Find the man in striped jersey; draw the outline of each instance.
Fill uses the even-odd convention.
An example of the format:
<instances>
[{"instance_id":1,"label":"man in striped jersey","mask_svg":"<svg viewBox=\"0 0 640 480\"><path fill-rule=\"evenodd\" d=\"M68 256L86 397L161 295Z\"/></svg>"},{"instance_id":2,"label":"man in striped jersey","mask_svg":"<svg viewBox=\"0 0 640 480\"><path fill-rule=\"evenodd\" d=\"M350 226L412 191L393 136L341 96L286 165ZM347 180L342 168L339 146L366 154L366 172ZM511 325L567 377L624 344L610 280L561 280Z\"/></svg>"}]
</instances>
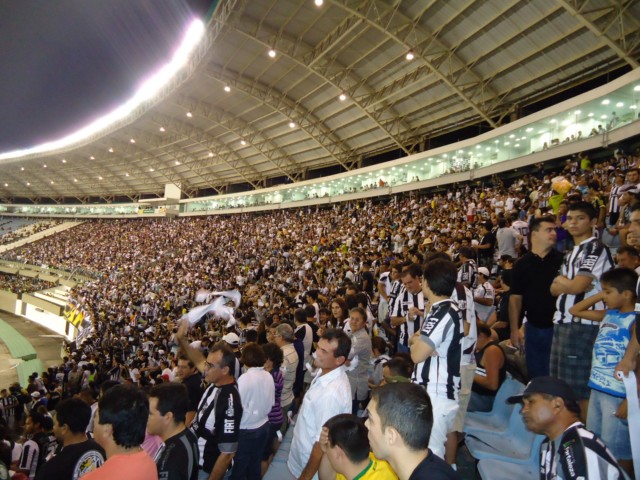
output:
<instances>
[{"instance_id":1,"label":"man in striped jersey","mask_svg":"<svg viewBox=\"0 0 640 480\"><path fill-rule=\"evenodd\" d=\"M5 420L9 428L13 430L16 425L16 411L19 407L19 403L15 395L11 393L6 389L2 389L0 392L0 412Z\"/></svg>"},{"instance_id":2,"label":"man in striped jersey","mask_svg":"<svg viewBox=\"0 0 640 480\"><path fill-rule=\"evenodd\" d=\"M425 387L432 401L434 414L434 423L428 447L439 457L444 458L447 435L452 429L459 407L459 396L464 330L463 319L456 301L451 298L456 285L457 271L452 261L437 259L427 263L424 269L422 285L423 291L431 307L421 328L411 339L411 358L420 374L416 380Z\"/></svg>"},{"instance_id":3,"label":"man in striped jersey","mask_svg":"<svg viewBox=\"0 0 640 480\"><path fill-rule=\"evenodd\" d=\"M425 307L421 276L422 276L422 269L418 264L412 263L402 269L401 276L402 286L396 298L393 303L393 309L390 313L392 327L397 327L397 340L396 344L397 352L409 352L409 339L417 332L419 332L423 317Z\"/></svg>"},{"instance_id":4,"label":"man in striped jersey","mask_svg":"<svg viewBox=\"0 0 640 480\"><path fill-rule=\"evenodd\" d=\"M599 327L598 323L572 316L568 311L573 305L601 291L599 279L602 274L613 267L613 260L608 248L592 234L597 220L597 213L593 205L587 202L577 202L569 205L566 223L575 245L572 251L565 257L561 274L554 279L550 289L553 296L558 296L554 318L554 336L551 350L550 375L565 380L572 388L578 397L583 415L586 415L590 391L587 385L590 376L592 351ZM604 305L600 302L595 305L595 309L604 309Z\"/></svg>"},{"instance_id":5,"label":"man in striped jersey","mask_svg":"<svg viewBox=\"0 0 640 480\"><path fill-rule=\"evenodd\" d=\"M551 480L587 479L592 480L615 480L628 478L602 440L589 430L579 421L580 409L575 395L567 383L552 377L538 377L529 383L522 394L510 397L507 401L511 403L523 403L521 414L527 429L534 433L545 435L548 440L541 445L540 460L540 478Z\"/></svg>"}]
</instances>

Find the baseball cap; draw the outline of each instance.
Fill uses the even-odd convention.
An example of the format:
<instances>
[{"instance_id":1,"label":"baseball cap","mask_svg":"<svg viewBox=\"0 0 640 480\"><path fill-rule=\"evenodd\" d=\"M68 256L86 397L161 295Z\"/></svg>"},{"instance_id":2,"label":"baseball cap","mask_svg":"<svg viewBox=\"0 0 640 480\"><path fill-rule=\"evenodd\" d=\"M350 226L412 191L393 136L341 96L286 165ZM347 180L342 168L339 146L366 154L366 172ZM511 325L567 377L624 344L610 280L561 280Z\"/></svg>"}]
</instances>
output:
<instances>
[{"instance_id":1,"label":"baseball cap","mask_svg":"<svg viewBox=\"0 0 640 480\"><path fill-rule=\"evenodd\" d=\"M41 397L41 393L39 391L35 391L31 393L31 396L36 399L37 399Z\"/></svg>"},{"instance_id":2,"label":"baseball cap","mask_svg":"<svg viewBox=\"0 0 640 480\"><path fill-rule=\"evenodd\" d=\"M237 346L239 343L239 339L238 335L232 332L230 332L222 337L222 341L226 342L228 344L233 346Z\"/></svg>"},{"instance_id":3,"label":"baseball cap","mask_svg":"<svg viewBox=\"0 0 640 480\"><path fill-rule=\"evenodd\" d=\"M478 273L482 274L487 277L490 277L490 273L488 269L485 267L479 267L478 269Z\"/></svg>"},{"instance_id":4,"label":"baseball cap","mask_svg":"<svg viewBox=\"0 0 640 480\"><path fill-rule=\"evenodd\" d=\"M522 394L509 397L506 401L511 404L522 403L524 397L528 395L537 393L542 394L547 394L555 397L559 397L568 402L577 403L577 399L571 387L564 381L555 377L547 376L537 377L529 381Z\"/></svg>"}]
</instances>

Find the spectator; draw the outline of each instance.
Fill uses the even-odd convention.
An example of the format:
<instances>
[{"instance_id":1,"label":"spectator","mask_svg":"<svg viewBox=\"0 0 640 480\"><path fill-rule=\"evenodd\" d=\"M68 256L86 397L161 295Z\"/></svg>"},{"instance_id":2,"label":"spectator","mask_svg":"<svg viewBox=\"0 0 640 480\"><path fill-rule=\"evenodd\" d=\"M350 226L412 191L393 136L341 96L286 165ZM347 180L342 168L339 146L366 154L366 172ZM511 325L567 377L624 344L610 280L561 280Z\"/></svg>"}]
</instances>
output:
<instances>
[{"instance_id":1,"label":"spectator","mask_svg":"<svg viewBox=\"0 0 640 480\"><path fill-rule=\"evenodd\" d=\"M350 311L350 322L351 332L350 336L353 355L348 356L350 361L357 357L357 366L346 373L351 387L352 399L352 413L356 415L360 407L361 402L365 402L368 397L368 369L370 364L372 344L369 335L366 330L366 313L364 309L360 307L356 307Z\"/></svg>"},{"instance_id":2,"label":"spectator","mask_svg":"<svg viewBox=\"0 0 640 480\"><path fill-rule=\"evenodd\" d=\"M367 409L369 414L365 424L368 429L368 436L371 448L376 458L388 461L391 467L400 480L434 479L459 479L458 475L446 462L433 453L429 448L430 438L434 420L432 406L429 396L425 390L417 385L409 383L387 384L373 391L371 400Z\"/></svg>"},{"instance_id":3,"label":"spectator","mask_svg":"<svg viewBox=\"0 0 640 480\"><path fill-rule=\"evenodd\" d=\"M41 480L53 479L68 480L76 480L99 467L104 463L105 455L104 449L92 439L89 439L85 433L92 413L90 406L80 399L71 397L63 400L57 405L54 423L54 434L61 447L61 451L45 463L39 471L36 479Z\"/></svg>"},{"instance_id":4,"label":"spectator","mask_svg":"<svg viewBox=\"0 0 640 480\"><path fill-rule=\"evenodd\" d=\"M525 358L529 377L546 376L549 372L550 353L553 336L553 317L555 309L555 301L549 289L562 263L563 255L554 248L556 240L555 221L553 217L548 216L533 219L530 224L531 236L530 251L513 265L511 292L509 299L509 315L511 344L525 353ZM521 326L523 316L527 318L527 323Z\"/></svg>"},{"instance_id":5,"label":"spectator","mask_svg":"<svg viewBox=\"0 0 640 480\"><path fill-rule=\"evenodd\" d=\"M390 314L391 318L391 325L396 328L396 351L405 352L409 352L409 340L415 333L419 331L423 318L425 305L421 282L422 271L419 265L412 263L402 269L401 278L402 286L394 302L393 309Z\"/></svg>"},{"instance_id":6,"label":"spectator","mask_svg":"<svg viewBox=\"0 0 640 480\"><path fill-rule=\"evenodd\" d=\"M327 330L319 341L314 364L320 370L319 375L315 377L307 391L296 422L290 451L287 463L287 467L290 473L283 472L278 478L286 479L287 475L304 480L309 480L314 477L319 467L322 455L319 439L322 427L329 418L341 413L350 413L352 404L352 398L351 391L344 365L351 349L351 342L347 335L341 330Z\"/></svg>"},{"instance_id":7,"label":"spectator","mask_svg":"<svg viewBox=\"0 0 640 480\"><path fill-rule=\"evenodd\" d=\"M266 359L264 366L265 370L271 374L275 388L275 400L271 409L268 415L269 421L269 432L267 441L263 452L262 463L262 475L264 475L272 457L279 445L277 435L284 422L284 415L281 403L281 397L284 384L284 376L281 369L284 358L283 351L274 343L268 343L262 346Z\"/></svg>"},{"instance_id":8,"label":"spectator","mask_svg":"<svg viewBox=\"0 0 640 480\"><path fill-rule=\"evenodd\" d=\"M590 297L600 292L599 277L614 265L608 248L593 235L597 213L591 204L586 202L578 202L570 205L567 217L568 230L573 238L575 245L570 255L566 256L562 269L562 274L555 278L551 286L551 293L558 296L554 320L555 324L550 363L550 375L567 381L579 399L582 412L586 414L590 392L587 385L591 369L591 354L598 329L598 323L587 319L574 321L569 309L581 299ZM594 308L602 309L604 305L600 301Z\"/></svg>"},{"instance_id":9,"label":"spectator","mask_svg":"<svg viewBox=\"0 0 640 480\"><path fill-rule=\"evenodd\" d=\"M105 450L107 460L101 467L87 474L84 478L88 480L109 480L115 478L123 480L149 480L158 478L155 464L149 455L140 447L145 437L145 431L149 413L149 404L146 395L135 386L117 385L108 390L100 400L94 423L94 433L96 442Z\"/></svg>"},{"instance_id":10,"label":"spectator","mask_svg":"<svg viewBox=\"0 0 640 480\"><path fill-rule=\"evenodd\" d=\"M204 391L202 387L202 376L192 361L184 356L179 356L177 364L177 377L185 386L187 388L189 401L190 403L185 422L188 428L194 419L197 409L199 403Z\"/></svg>"},{"instance_id":11,"label":"spectator","mask_svg":"<svg viewBox=\"0 0 640 480\"><path fill-rule=\"evenodd\" d=\"M242 412L238 441L238 449L234 459L230 480L261 480L261 464L262 456L269 438L270 427L268 415L271 411L275 401L275 385L270 373L265 371L264 367L266 358L261 346L254 343L246 345L242 351L242 362L247 370L240 377L238 381L238 389L242 406Z\"/></svg>"},{"instance_id":12,"label":"spectator","mask_svg":"<svg viewBox=\"0 0 640 480\"><path fill-rule=\"evenodd\" d=\"M294 335L293 328L287 324L282 324L275 327L274 342L282 350L283 356L283 362L282 366L284 378L284 381L281 400L283 413L285 418L294 405L294 397L293 388L296 377L296 373L298 369L299 359L298 355L293 345ZM286 426L285 422L282 427Z\"/></svg>"},{"instance_id":13,"label":"spectator","mask_svg":"<svg viewBox=\"0 0 640 480\"><path fill-rule=\"evenodd\" d=\"M161 436L163 443L154 459L156 464L159 479L174 480L198 480L199 452L197 438L191 430L187 428L185 422L190 403L186 386L178 383L163 383L152 388L149 395L149 418L147 424L147 431L151 434Z\"/></svg>"},{"instance_id":14,"label":"spectator","mask_svg":"<svg viewBox=\"0 0 640 480\"><path fill-rule=\"evenodd\" d=\"M475 411L485 412L490 411L493 407L494 401L496 394L506 377L506 359L503 351L496 341L492 341L492 333L490 328L486 325L478 323L477 327L478 333L477 343L475 349L475 354L476 372L473 382L471 396L468 407L468 411L474 412Z\"/></svg>"},{"instance_id":15,"label":"spectator","mask_svg":"<svg viewBox=\"0 0 640 480\"><path fill-rule=\"evenodd\" d=\"M508 403L524 403L520 413L528 430L536 434L546 435L547 440L541 447L540 478L587 478L591 480L614 480L626 478L625 474L605 444L593 433L585 428L580 421L580 408L577 397L567 382L553 377L537 377L528 384L522 395L513 396L508 399Z\"/></svg>"},{"instance_id":16,"label":"spectator","mask_svg":"<svg viewBox=\"0 0 640 480\"><path fill-rule=\"evenodd\" d=\"M434 407L437 412L430 435L429 448L438 456L444 459L446 435L453 429L453 422L458 411L458 398L460 383L460 367L462 359L462 342L464 335L464 326L461 314L456 302L451 299L456 283L457 273L452 261L437 259L426 263L423 274L423 290L428 301L431 306L421 330L411 339L411 359L416 364L415 375L417 383L425 386L427 392L432 398Z\"/></svg>"},{"instance_id":17,"label":"spectator","mask_svg":"<svg viewBox=\"0 0 640 480\"><path fill-rule=\"evenodd\" d=\"M32 480L36 478L36 475L45 463L49 453L55 451L55 443L52 448L50 439L47 433L47 422L51 422L51 418L44 415L34 410L27 414L25 425L25 434L27 438L23 445L20 459L18 463L17 472L26 474Z\"/></svg>"},{"instance_id":18,"label":"spectator","mask_svg":"<svg viewBox=\"0 0 640 480\"><path fill-rule=\"evenodd\" d=\"M185 353L199 371L204 372L204 379L209 385L203 394L190 429L198 438L199 455L200 461L199 480L222 480L238 448L240 422L243 414L243 409L234 375L236 358L232 350L222 342L213 346L205 359L202 352L189 346L185 336L188 328L188 322L182 321L175 336Z\"/></svg>"},{"instance_id":19,"label":"spectator","mask_svg":"<svg viewBox=\"0 0 640 480\"><path fill-rule=\"evenodd\" d=\"M323 455L319 471L319 480L350 479L365 479L396 480L397 477L387 462L383 460L378 460L370 450L367 429L364 425L364 421L354 415L342 414L329 419L324 425L320 440Z\"/></svg>"},{"instance_id":20,"label":"spectator","mask_svg":"<svg viewBox=\"0 0 640 480\"><path fill-rule=\"evenodd\" d=\"M638 276L633 270L625 268L618 268L605 272L601 277L602 292L574 305L570 310L574 316L600 322L600 328L594 346L592 361L592 370L589 381L591 392L587 417L587 427L602 438L622 467L632 476L633 467L628 423L625 421L627 405L625 387L614 377L614 369L622 358L630 341L634 323L636 319L635 304L637 300L635 289L638 282ZM591 310L592 306L601 301L606 304L607 310Z\"/></svg>"},{"instance_id":21,"label":"spectator","mask_svg":"<svg viewBox=\"0 0 640 480\"><path fill-rule=\"evenodd\" d=\"M495 311L494 303L495 301L495 290L489 281L490 273L486 267L480 267L478 270L478 281L477 287L473 290L474 304L476 315L479 321L487 323Z\"/></svg>"}]
</instances>

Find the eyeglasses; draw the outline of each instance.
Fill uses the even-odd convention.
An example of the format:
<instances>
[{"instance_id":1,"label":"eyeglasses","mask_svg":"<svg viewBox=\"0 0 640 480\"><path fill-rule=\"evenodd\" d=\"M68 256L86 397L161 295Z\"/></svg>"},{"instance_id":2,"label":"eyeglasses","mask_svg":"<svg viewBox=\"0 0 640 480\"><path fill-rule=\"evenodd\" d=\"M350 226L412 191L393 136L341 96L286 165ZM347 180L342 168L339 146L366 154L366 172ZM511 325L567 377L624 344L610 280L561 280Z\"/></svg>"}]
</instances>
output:
<instances>
[{"instance_id":1,"label":"eyeglasses","mask_svg":"<svg viewBox=\"0 0 640 480\"><path fill-rule=\"evenodd\" d=\"M220 366L213 363L209 363L209 362L205 360L204 363L204 370L206 370L210 368L214 369L215 368L221 368Z\"/></svg>"}]
</instances>

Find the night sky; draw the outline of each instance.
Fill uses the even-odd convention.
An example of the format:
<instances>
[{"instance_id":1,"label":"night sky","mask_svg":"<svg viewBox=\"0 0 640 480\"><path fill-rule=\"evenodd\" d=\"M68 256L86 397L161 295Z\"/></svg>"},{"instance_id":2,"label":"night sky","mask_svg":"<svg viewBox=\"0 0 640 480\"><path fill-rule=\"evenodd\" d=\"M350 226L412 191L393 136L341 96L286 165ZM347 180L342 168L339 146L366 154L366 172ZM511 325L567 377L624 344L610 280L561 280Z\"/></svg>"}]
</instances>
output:
<instances>
[{"instance_id":1,"label":"night sky","mask_svg":"<svg viewBox=\"0 0 640 480\"><path fill-rule=\"evenodd\" d=\"M0 152L29 147L61 137L110 111L133 94L144 79L169 60L182 39L188 25L195 16L203 18L213 0L6 0L0 2Z\"/></svg>"}]
</instances>

